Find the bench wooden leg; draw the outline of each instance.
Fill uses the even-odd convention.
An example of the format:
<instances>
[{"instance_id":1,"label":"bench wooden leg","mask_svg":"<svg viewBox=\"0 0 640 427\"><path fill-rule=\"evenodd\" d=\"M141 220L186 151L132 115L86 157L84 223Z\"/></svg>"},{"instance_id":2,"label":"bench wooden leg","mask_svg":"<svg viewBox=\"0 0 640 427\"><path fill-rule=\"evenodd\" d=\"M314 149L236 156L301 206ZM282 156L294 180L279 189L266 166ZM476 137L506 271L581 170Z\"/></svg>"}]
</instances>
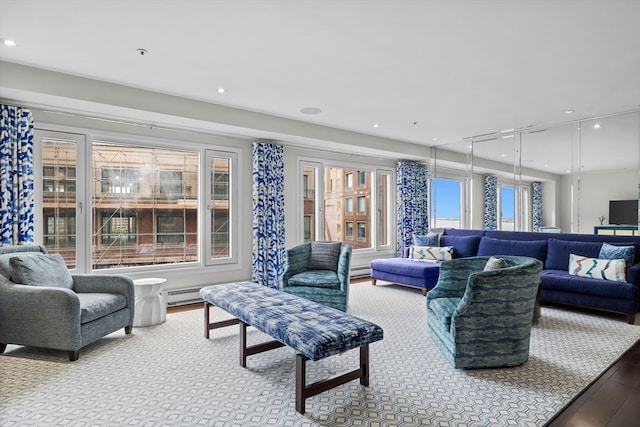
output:
<instances>
[{"instance_id":1,"label":"bench wooden leg","mask_svg":"<svg viewBox=\"0 0 640 427\"><path fill-rule=\"evenodd\" d=\"M336 387L358 378L363 386L369 386L369 350L368 343L360 347L360 367L357 369L333 378L306 385L306 367L307 357L300 354L296 354L296 376L295 407L297 412L301 414L305 413L305 402L306 398L314 396L320 393Z\"/></svg>"},{"instance_id":2,"label":"bench wooden leg","mask_svg":"<svg viewBox=\"0 0 640 427\"><path fill-rule=\"evenodd\" d=\"M209 340L210 334L209 330L239 324L240 320L236 318L215 322L210 322L210 308L214 305L208 302L204 302L204 337Z\"/></svg>"}]
</instances>

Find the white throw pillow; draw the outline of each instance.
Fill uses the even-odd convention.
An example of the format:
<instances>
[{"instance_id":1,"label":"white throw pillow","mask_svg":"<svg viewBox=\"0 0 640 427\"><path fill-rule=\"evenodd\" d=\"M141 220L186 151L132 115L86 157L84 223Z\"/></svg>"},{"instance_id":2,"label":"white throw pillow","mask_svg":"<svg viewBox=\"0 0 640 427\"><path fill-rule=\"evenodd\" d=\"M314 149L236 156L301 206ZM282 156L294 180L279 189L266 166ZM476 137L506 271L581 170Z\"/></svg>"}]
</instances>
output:
<instances>
[{"instance_id":1,"label":"white throw pillow","mask_svg":"<svg viewBox=\"0 0 640 427\"><path fill-rule=\"evenodd\" d=\"M453 247L447 246L440 247L432 246L420 246L412 245L410 250L409 259L421 261L436 261L451 260L453 257Z\"/></svg>"},{"instance_id":2,"label":"white throw pillow","mask_svg":"<svg viewBox=\"0 0 640 427\"><path fill-rule=\"evenodd\" d=\"M625 259L604 259L590 258L574 254L570 254L569 267L569 274L584 277L621 282L626 282Z\"/></svg>"}]
</instances>

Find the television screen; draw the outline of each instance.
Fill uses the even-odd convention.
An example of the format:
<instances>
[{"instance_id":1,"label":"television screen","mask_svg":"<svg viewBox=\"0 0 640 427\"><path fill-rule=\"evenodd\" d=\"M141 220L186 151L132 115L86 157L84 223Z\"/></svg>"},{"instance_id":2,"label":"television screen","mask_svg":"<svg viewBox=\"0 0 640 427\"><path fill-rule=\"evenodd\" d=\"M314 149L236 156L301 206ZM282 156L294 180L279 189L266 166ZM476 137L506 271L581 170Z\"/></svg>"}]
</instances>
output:
<instances>
[{"instance_id":1,"label":"television screen","mask_svg":"<svg viewBox=\"0 0 640 427\"><path fill-rule=\"evenodd\" d=\"M611 200L609 203L609 225L638 225L638 199L632 200Z\"/></svg>"}]
</instances>

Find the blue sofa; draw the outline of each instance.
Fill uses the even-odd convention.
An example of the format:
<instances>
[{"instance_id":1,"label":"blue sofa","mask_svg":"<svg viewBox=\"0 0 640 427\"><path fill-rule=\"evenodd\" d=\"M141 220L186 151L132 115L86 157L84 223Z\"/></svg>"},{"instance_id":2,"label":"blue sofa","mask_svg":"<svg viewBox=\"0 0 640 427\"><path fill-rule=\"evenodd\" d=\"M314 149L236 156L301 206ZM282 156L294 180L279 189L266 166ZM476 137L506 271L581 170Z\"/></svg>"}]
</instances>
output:
<instances>
[{"instance_id":1,"label":"blue sofa","mask_svg":"<svg viewBox=\"0 0 640 427\"><path fill-rule=\"evenodd\" d=\"M541 274L540 293L541 300L551 302L617 313L625 315L628 323L634 323L636 314L640 308L640 237L557 233L522 232L448 229L444 230L440 240L440 246L453 246L453 258L494 255L511 255L528 256L538 259L545 264ZM631 266L626 269L626 282L620 282L577 276L569 274L569 257L571 253L597 259L601 247L604 242L615 245L624 245L635 246L635 257ZM418 262L398 257L371 261L371 276L373 284L379 279L398 284L420 288L424 294L437 283L439 272L439 263Z\"/></svg>"}]
</instances>

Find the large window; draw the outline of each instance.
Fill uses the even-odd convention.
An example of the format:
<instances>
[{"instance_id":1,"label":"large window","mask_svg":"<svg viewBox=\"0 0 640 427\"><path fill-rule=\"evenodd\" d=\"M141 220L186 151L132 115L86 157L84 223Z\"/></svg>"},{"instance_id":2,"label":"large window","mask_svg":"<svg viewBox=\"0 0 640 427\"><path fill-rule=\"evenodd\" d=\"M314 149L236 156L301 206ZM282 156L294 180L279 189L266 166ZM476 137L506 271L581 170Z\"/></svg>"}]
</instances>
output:
<instances>
[{"instance_id":1,"label":"large window","mask_svg":"<svg viewBox=\"0 0 640 427\"><path fill-rule=\"evenodd\" d=\"M341 241L351 244L355 249L390 245L389 204L389 190L391 173L387 171L376 174L374 170L363 168L347 168L339 166L324 166L320 163L303 162L301 182L304 196L300 202L303 207L304 227L302 231L305 241L314 240L327 240ZM320 191L323 197L314 197ZM319 182L320 186L314 185Z\"/></svg>"},{"instance_id":2,"label":"large window","mask_svg":"<svg viewBox=\"0 0 640 427\"><path fill-rule=\"evenodd\" d=\"M234 213L237 208L236 185L238 151L217 151L194 148L170 149L159 146L117 142L102 139L86 142L82 136L45 131L38 131L38 157L41 162L41 195L42 220L36 227L49 251L62 254L68 266L84 271L169 264L201 262L205 264L235 263L237 259ZM201 193L200 177L204 174L207 191ZM203 193L207 203L198 202ZM77 161L89 157L90 163ZM205 229L203 233L198 231L202 223ZM85 194L91 195L88 202L84 200ZM200 253L205 254L205 260L200 259ZM204 244L205 251L198 250Z\"/></svg>"},{"instance_id":3,"label":"large window","mask_svg":"<svg viewBox=\"0 0 640 427\"><path fill-rule=\"evenodd\" d=\"M431 178L430 185L431 227L438 228L462 228L461 217L462 207L461 203L462 185L462 181L457 179Z\"/></svg>"},{"instance_id":4,"label":"large window","mask_svg":"<svg viewBox=\"0 0 640 427\"><path fill-rule=\"evenodd\" d=\"M515 191L513 186L499 185L498 203L500 215L499 218L499 230L515 231Z\"/></svg>"}]
</instances>

